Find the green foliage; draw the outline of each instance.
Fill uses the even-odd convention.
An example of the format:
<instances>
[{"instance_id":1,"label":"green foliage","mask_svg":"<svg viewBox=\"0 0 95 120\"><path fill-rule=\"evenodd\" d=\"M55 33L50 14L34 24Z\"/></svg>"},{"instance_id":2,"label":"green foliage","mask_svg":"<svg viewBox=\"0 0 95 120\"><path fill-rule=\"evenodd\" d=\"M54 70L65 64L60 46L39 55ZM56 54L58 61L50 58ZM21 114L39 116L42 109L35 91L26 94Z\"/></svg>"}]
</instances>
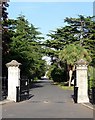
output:
<instances>
[{"instance_id":1,"label":"green foliage","mask_svg":"<svg viewBox=\"0 0 95 120\"><path fill-rule=\"evenodd\" d=\"M95 68L91 66L89 66L88 69L88 84L90 89L93 87L95 87L95 77L94 72L95 74Z\"/></svg>"},{"instance_id":2,"label":"green foliage","mask_svg":"<svg viewBox=\"0 0 95 120\"><path fill-rule=\"evenodd\" d=\"M32 78L36 78L36 77L40 78L40 76L44 75L46 69L45 65L45 61L41 60L44 55L51 57L52 68L51 66L50 69L48 73L50 78L54 79L56 82L58 77L59 81L64 81L64 76L66 72L67 68L63 65L60 63L67 61L67 63L73 65L74 63L75 62L81 58L85 59L86 60L92 63L89 65L95 66L95 22L93 21L93 17L85 17L81 15L78 16L78 18L68 18L68 17L63 21L67 23L67 25L65 26L57 29L48 34L49 39L42 43L42 39L44 39L41 35L41 34L38 30L38 28L34 27L34 25L29 23L25 18L25 16L21 15L15 20L13 19L9 19L6 23L9 29L7 31L3 31L2 46L3 44L3 70L5 70L5 65L6 63L11 61L13 59L17 60L18 62L22 63L21 69L21 73L29 76ZM3 72L5 75L5 71Z\"/></svg>"},{"instance_id":3,"label":"green foliage","mask_svg":"<svg viewBox=\"0 0 95 120\"><path fill-rule=\"evenodd\" d=\"M10 49L9 50L8 58L6 59L6 63L12 61L10 60L14 59L21 63L22 64L21 67L21 75L23 76L27 76L33 79L38 78L39 78L45 74L45 61L43 60L42 59L43 54L42 53L43 49L41 45L40 44L40 43L43 38L43 37L39 36L42 34L38 31L38 28L35 28L34 25L30 24L29 23L25 18L25 16L21 16L23 15L19 16L16 20L10 20L8 21L9 27L10 29L8 30L9 34L8 33L9 38L10 41L8 45ZM10 33L11 35L10 37L9 35ZM5 61L5 56L4 59Z\"/></svg>"},{"instance_id":4,"label":"green foliage","mask_svg":"<svg viewBox=\"0 0 95 120\"><path fill-rule=\"evenodd\" d=\"M82 59L83 59L89 62L90 65L95 67L95 21L93 20L94 16L93 17L87 16L89 17L82 16L84 15L79 15L77 18L67 17L64 19L64 21L66 24L66 26L58 28L57 29L52 31L48 34L47 35L49 39L44 42L44 43L46 46L46 48L51 49L47 52L46 52L51 58L52 66L53 66L56 62L57 66L55 69L52 67L51 68L49 72L49 75L53 74L57 72L61 74L61 71L57 70L60 69L58 68L65 69L66 72L67 70L67 74L65 71L65 76L67 76L68 76L68 72L69 69L74 65L77 60ZM60 62L64 62L66 61L68 66L66 69L66 67L61 65ZM56 59L54 62L53 58L57 58ZM68 77L67 77L67 81L68 79ZM91 80L93 80L92 77ZM53 73L52 72L53 70Z\"/></svg>"},{"instance_id":5,"label":"green foliage","mask_svg":"<svg viewBox=\"0 0 95 120\"><path fill-rule=\"evenodd\" d=\"M95 54L95 21L93 20L94 16L90 17L91 16L86 17L81 15L80 14L78 18L68 18L68 16L65 20L65 23L66 21L68 25L69 24L72 28L76 28L78 30L71 31L71 34L73 31L74 35L75 37L76 35L76 39L75 43L79 44L78 43L82 46L90 53L92 60L91 65L94 66L95 62L95 56L94 58Z\"/></svg>"},{"instance_id":6,"label":"green foliage","mask_svg":"<svg viewBox=\"0 0 95 120\"><path fill-rule=\"evenodd\" d=\"M51 73L54 68L53 64L52 66L49 66L48 69L49 69L47 73L47 77L51 80L52 80Z\"/></svg>"},{"instance_id":7,"label":"green foliage","mask_svg":"<svg viewBox=\"0 0 95 120\"><path fill-rule=\"evenodd\" d=\"M62 61L66 60L68 64L74 65L76 61L80 59L84 59L89 62L91 62L91 58L89 54L86 49L85 50L82 46L78 45L70 44L71 45L67 45L64 49L60 51L59 56L59 57Z\"/></svg>"},{"instance_id":8,"label":"green foliage","mask_svg":"<svg viewBox=\"0 0 95 120\"><path fill-rule=\"evenodd\" d=\"M61 82L63 79L63 72L60 68L54 67L54 68L51 73L51 76L55 83L56 82Z\"/></svg>"},{"instance_id":9,"label":"green foliage","mask_svg":"<svg viewBox=\"0 0 95 120\"><path fill-rule=\"evenodd\" d=\"M66 79L66 73L65 69L62 69L57 66L57 64L52 64L54 65L51 65L47 75L49 78L50 79L51 79L55 82L64 82Z\"/></svg>"},{"instance_id":10,"label":"green foliage","mask_svg":"<svg viewBox=\"0 0 95 120\"><path fill-rule=\"evenodd\" d=\"M58 28L54 31L50 31L52 32L47 35L50 37L46 42L45 41L47 47L52 48L53 48L57 51L63 50L67 45L73 44L82 46L89 52L92 59L91 65L95 66L95 21L93 21L93 17L87 16L89 17L87 17L80 15L76 18L68 17L65 18L64 22L68 23L67 24L66 26Z\"/></svg>"},{"instance_id":11,"label":"green foliage","mask_svg":"<svg viewBox=\"0 0 95 120\"><path fill-rule=\"evenodd\" d=\"M2 31L1 33L0 31L0 36L2 36L2 46L1 44L2 50L2 76L4 72L5 74L6 72L5 68L6 69L5 65L6 63L6 57L8 59L9 50L9 46L8 45L10 41L11 32L9 35L8 29L8 25L7 21L8 17L7 7L9 7L9 5L6 0L5 2L1 0L0 4L1 6L0 7L1 13L2 11L0 18L0 28ZM2 23L2 27L1 25Z\"/></svg>"}]
</instances>

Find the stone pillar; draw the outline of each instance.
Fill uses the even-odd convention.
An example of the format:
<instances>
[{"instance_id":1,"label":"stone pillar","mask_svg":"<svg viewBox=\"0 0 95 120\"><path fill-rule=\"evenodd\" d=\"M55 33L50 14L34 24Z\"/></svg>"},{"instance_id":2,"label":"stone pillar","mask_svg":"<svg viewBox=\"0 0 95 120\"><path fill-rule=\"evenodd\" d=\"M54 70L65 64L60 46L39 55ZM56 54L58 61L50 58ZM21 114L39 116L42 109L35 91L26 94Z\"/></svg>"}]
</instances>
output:
<instances>
[{"instance_id":1,"label":"stone pillar","mask_svg":"<svg viewBox=\"0 0 95 120\"><path fill-rule=\"evenodd\" d=\"M88 85L87 72L87 65L88 63L84 60L82 59L76 62L76 87L78 87L78 93L77 97L78 95L77 102L78 103L88 103L89 102L88 93Z\"/></svg>"},{"instance_id":2,"label":"stone pillar","mask_svg":"<svg viewBox=\"0 0 95 120\"><path fill-rule=\"evenodd\" d=\"M7 99L10 100L17 102L16 101L16 86L20 86L20 79L19 81L20 77L20 72L19 65L21 65L21 63L18 63L16 60L12 60L12 61L6 64L6 65L8 68L8 95Z\"/></svg>"}]
</instances>

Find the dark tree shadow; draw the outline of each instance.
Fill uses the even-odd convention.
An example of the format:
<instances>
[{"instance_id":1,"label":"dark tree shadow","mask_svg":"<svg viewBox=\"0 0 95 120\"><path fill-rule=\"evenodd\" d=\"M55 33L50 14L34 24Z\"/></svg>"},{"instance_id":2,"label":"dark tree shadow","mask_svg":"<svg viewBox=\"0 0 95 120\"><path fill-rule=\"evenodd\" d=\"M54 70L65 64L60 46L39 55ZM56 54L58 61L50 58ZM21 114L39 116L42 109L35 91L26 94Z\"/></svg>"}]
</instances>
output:
<instances>
[{"instance_id":1,"label":"dark tree shadow","mask_svg":"<svg viewBox=\"0 0 95 120\"><path fill-rule=\"evenodd\" d=\"M44 86L37 83L33 83L30 88L30 89L35 88L43 87Z\"/></svg>"},{"instance_id":2,"label":"dark tree shadow","mask_svg":"<svg viewBox=\"0 0 95 120\"><path fill-rule=\"evenodd\" d=\"M24 94L20 96L20 102L23 101L31 99L34 95L28 94L30 95L26 95Z\"/></svg>"}]
</instances>

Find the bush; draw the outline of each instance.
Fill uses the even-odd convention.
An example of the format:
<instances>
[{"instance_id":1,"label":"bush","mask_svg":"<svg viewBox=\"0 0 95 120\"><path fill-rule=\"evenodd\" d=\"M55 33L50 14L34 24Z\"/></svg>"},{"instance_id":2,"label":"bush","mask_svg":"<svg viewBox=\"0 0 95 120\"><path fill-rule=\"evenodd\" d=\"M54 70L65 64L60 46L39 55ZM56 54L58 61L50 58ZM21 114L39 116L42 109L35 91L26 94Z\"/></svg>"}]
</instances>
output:
<instances>
[{"instance_id":1,"label":"bush","mask_svg":"<svg viewBox=\"0 0 95 120\"><path fill-rule=\"evenodd\" d=\"M55 82L62 82L66 81L66 73L65 69L62 69L60 68L55 64L51 66L49 70L47 76L48 74L49 79L51 79Z\"/></svg>"},{"instance_id":2,"label":"bush","mask_svg":"<svg viewBox=\"0 0 95 120\"><path fill-rule=\"evenodd\" d=\"M88 76L89 76L88 80L88 84L89 88L95 87L95 80L94 76L95 68L91 66L89 66L88 69Z\"/></svg>"}]
</instances>

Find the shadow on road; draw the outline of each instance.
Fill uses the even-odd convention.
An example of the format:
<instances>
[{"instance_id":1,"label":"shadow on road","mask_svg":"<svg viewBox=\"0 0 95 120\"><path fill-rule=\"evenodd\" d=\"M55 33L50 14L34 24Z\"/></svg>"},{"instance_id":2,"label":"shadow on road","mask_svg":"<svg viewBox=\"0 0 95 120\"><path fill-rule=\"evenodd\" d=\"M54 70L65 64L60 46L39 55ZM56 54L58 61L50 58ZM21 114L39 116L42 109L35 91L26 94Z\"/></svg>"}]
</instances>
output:
<instances>
[{"instance_id":1,"label":"shadow on road","mask_svg":"<svg viewBox=\"0 0 95 120\"><path fill-rule=\"evenodd\" d=\"M31 88L35 88L42 87L44 86L37 83L33 83L31 86Z\"/></svg>"},{"instance_id":2,"label":"shadow on road","mask_svg":"<svg viewBox=\"0 0 95 120\"><path fill-rule=\"evenodd\" d=\"M34 88L38 88L43 87L47 84L49 83L49 84L54 82L46 78L43 79L33 82L31 85L31 88L30 89Z\"/></svg>"}]
</instances>

